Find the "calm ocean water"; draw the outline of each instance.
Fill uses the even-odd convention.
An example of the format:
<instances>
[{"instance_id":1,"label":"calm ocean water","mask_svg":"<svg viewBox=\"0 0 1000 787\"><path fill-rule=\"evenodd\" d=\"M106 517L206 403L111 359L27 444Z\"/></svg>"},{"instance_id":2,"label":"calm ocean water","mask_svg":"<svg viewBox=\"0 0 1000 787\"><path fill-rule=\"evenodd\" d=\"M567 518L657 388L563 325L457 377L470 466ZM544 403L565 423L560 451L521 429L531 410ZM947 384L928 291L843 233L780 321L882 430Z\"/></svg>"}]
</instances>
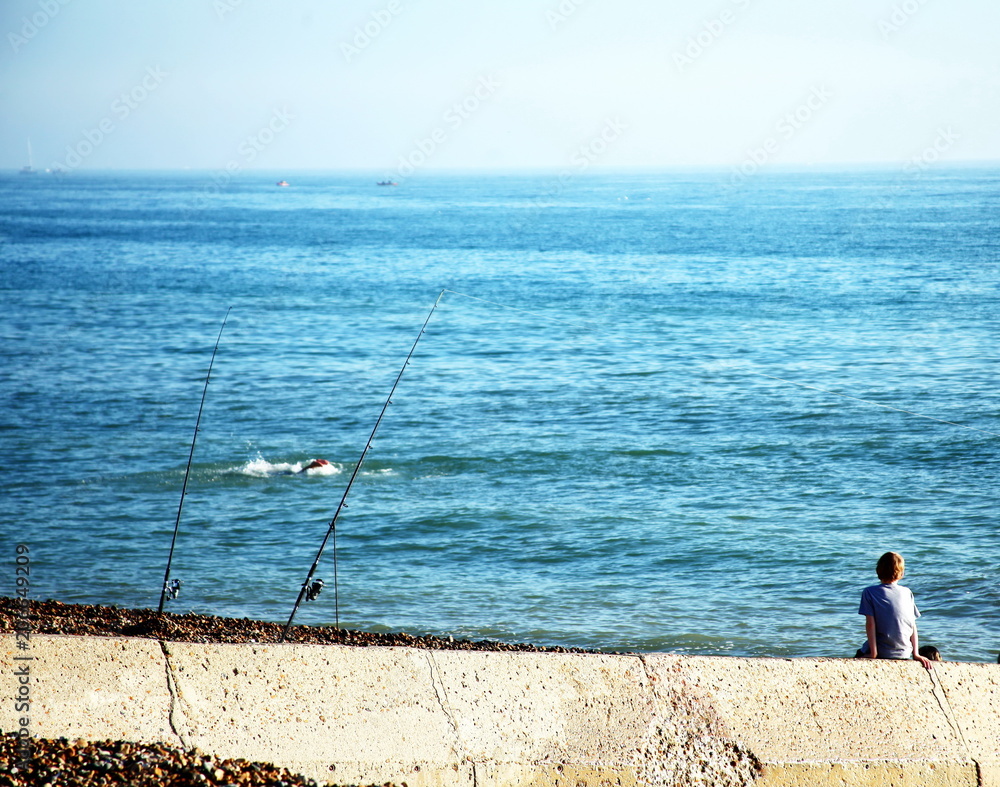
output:
<instances>
[{"instance_id":1,"label":"calm ocean water","mask_svg":"<svg viewBox=\"0 0 1000 787\"><path fill-rule=\"evenodd\" d=\"M339 614L344 627L623 650L763 656L848 656L864 638L857 600L883 550L901 551L922 614L920 638L953 659L993 661L1000 647L1000 363L1000 169L764 173L734 187L725 173L420 177L381 189L366 175L244 174L219 191L206 173L0 176L0 506L5 595L14 592L14 544L31 546L33 598L156 608L211 348L230 306L206 400L171 574L184 585L168 609L284 621L406 355L440 292L446 291L402 378L338 523ZM328 587L295 621L319 624L334 622L333 552L328 548L318 573ZM327 473L292 472L317 456L334 463Z\"/></svg>"}]
</instances>

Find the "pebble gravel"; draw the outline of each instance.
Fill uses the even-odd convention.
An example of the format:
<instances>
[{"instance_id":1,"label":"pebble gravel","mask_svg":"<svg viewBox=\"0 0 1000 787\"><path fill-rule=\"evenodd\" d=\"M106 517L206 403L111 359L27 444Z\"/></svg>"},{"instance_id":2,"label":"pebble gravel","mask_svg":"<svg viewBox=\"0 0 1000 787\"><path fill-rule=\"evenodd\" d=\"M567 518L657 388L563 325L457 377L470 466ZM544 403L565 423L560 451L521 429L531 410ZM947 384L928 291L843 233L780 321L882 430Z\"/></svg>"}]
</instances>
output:
<instances>
[{"instance_id":1,"label":"pebble gravel","mask_svg":"<svg viewBox=\"0 0 1000 787\"><path fill-rule=\"evenodd\" d=\"M164 744L144 744L119 741L69 741L65 739L31 739L28 758L13 732L0 737L0 787L110 787L120 785L140 787L195 785L267 785L271 787L315 787L316 783L269 764L228 759L220 761L194 749L186 750Z\"/></svg>"},{"instance_id":2,"label":"pebble gravel","mask_svg":"<svg viewBox=\"0 0 1000 787\"><path fill-rule=\"evenodd\" d=\"M285 624L255 620L228 618L190 613L186 614L158 613L151 609L136 609L33 600L28 603L28 623L33 634L49 634L140 637L173 641L208 643L278 643ZM404 633L377 633L340 629L330 626L296 626L291 628L285 641L291 643L360 646L399 646L445 650L517 651L568 653L592 652L576 648L548 647L486 640L474 641L450 637L416 636ZM0 633L12 632L20 617L23 626L24 611L18 600L0 596Z\"/></svg>"}]
</instances>

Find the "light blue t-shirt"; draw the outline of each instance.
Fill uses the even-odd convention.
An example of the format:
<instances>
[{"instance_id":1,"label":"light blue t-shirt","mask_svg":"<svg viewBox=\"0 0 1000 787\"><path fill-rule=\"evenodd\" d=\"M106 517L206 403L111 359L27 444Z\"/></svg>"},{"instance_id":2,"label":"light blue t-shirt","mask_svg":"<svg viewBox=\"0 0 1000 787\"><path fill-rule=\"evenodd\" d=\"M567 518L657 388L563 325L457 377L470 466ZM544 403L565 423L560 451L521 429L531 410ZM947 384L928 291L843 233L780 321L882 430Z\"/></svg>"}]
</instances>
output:
<instances>
[{"instance_id":1,"label":"light blue t-shirt","mask_svg":"<svg viewBox=\"0 0 1000 787\"><path fill-rule=\"evenodd\" d=\"M878 658L907 659L913 656L911 637L915 627L915 619L920 616L910 589L896 584L881 584L865 588L862 595L858 614L873 616L875 620L877 653ZM862 647L863 654L870 652L867 640Z\"/></svg>"}]
</instances>

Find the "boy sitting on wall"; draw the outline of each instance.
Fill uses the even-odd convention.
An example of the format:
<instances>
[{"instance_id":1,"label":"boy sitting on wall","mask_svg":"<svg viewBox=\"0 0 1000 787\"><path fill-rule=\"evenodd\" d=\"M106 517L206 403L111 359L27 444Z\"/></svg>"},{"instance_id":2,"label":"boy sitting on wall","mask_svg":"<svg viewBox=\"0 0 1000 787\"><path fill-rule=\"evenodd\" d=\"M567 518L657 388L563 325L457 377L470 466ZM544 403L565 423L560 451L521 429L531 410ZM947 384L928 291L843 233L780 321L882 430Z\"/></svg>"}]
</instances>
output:
<instances>
[{"instance_id":1,"label":"boy sitting on wall","mask_svg":"<svg viewBox=\"0 0 1000 787\"><path fill-rule=\"evenodd\" d=\"M927 670L932 669L931 661L919 653L916 619L920 614L916 606L912 592L907 588L896 583L903 578L905 566L902 556L894 552L887 552L877 561L876 572L882 583L864 588L858 613L865 616L867 640L855 656L859 658L912 659L920 662Z\"/></svg>"}]
</instances>

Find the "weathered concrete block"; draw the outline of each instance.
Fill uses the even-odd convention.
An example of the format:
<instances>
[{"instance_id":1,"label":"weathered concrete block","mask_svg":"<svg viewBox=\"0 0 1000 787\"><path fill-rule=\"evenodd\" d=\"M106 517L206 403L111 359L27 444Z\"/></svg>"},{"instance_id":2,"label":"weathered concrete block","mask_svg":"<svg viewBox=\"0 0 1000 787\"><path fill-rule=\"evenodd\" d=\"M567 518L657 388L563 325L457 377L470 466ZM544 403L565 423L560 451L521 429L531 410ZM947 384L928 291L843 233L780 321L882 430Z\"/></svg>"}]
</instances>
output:
<instances>
[{"instance_id":1,"label":"weathered concrete block","mask_svg":"<svg viewBox=\"0 0 1000 787\"><path fill-rule=\"evenodd\" d=\"M310 645L214 645L167 643L169 667L176 686L180 720L176 726L185 744L226 757L266 760L317 779L345 783L405 781L409 784L451 783L463 771L455 730L434 688L429 651L404 648L356 648Z\"/></svg>"},{"instance_id":2,"label":"weathered concrete block","mask_svg":"<svg viewBox=\"0 0 1000 787\"><path fill-rule=\"evenodd\" d=\"M1000 787L1000 665L941 663L929 674L916 663L815 659L752 659L634 655L507 653L340 646L164 643L144 639L35 636L30 647L31 732L37 736L163 742L195 747L218 757L268 761L325 783L405 783L411 787L461 787L550 785L560 787L706 786L817 787ZM15 688L16 641L11 635L0 637L4 671ZM20 721L13 702L0 703L0 729L17 730Z\"/></svg>"},{"instance_id":3,"label":"weathered concrete block","mask_svg":"<svg viewBox=\"0 0 1000 787\"><path fill-rule=\"evenodd\" d=\"M165 665L160 644L154 640L41 636L32 636L29 651L16 651L15 637L0 636L0 650L3 654L3 674L5 679L13 674L14 665L30 664L31 689L30 730L35 737L96 738L178 742L170 727L171 699L166 680ZM0 727L5 731L17 729L18 714L11 701L0 703ZM30 662L14 661L14 656L32 657Z\"/></svg>"},{"instance_id":4,"label":"weathered concrete block","mask_svg":"<svg viewBox=\"0 0 1000 787\"><path fill-rule=\"evenodd\" d=\"M938 687L958 665L941 663L932 674L913 661L904 662L831 659L747 659L712 657L678 657L647 655L651 673L662 677L661 684L682 688L681 697L710 708L718 723L717 737L732 740L761 760L764 785L919 785L978 785L976 757L984 754L982 747L970 748L956 722L962 716L967 724L983 724L979 712L953 713L941 701L943 694ZM1000 722L1000 714L995 710L985 715ZM983 680L969 681L981 687Z\"/></svg>"},{"instance_id":5,"label":"weathered concrete block","mask_svg":"<svg viewBox=\"0 0 1000 787\"><path fill-rule=\"evenodd\" d=\"M645 745L654 712L653 701L639 658L575 654L458 652L436 651L432 657L435 679L443 703L455 725L462 756L477 762L528 763L600 762L611 766L635 764L636 750Z\"/></svg>"}]
</instances>

